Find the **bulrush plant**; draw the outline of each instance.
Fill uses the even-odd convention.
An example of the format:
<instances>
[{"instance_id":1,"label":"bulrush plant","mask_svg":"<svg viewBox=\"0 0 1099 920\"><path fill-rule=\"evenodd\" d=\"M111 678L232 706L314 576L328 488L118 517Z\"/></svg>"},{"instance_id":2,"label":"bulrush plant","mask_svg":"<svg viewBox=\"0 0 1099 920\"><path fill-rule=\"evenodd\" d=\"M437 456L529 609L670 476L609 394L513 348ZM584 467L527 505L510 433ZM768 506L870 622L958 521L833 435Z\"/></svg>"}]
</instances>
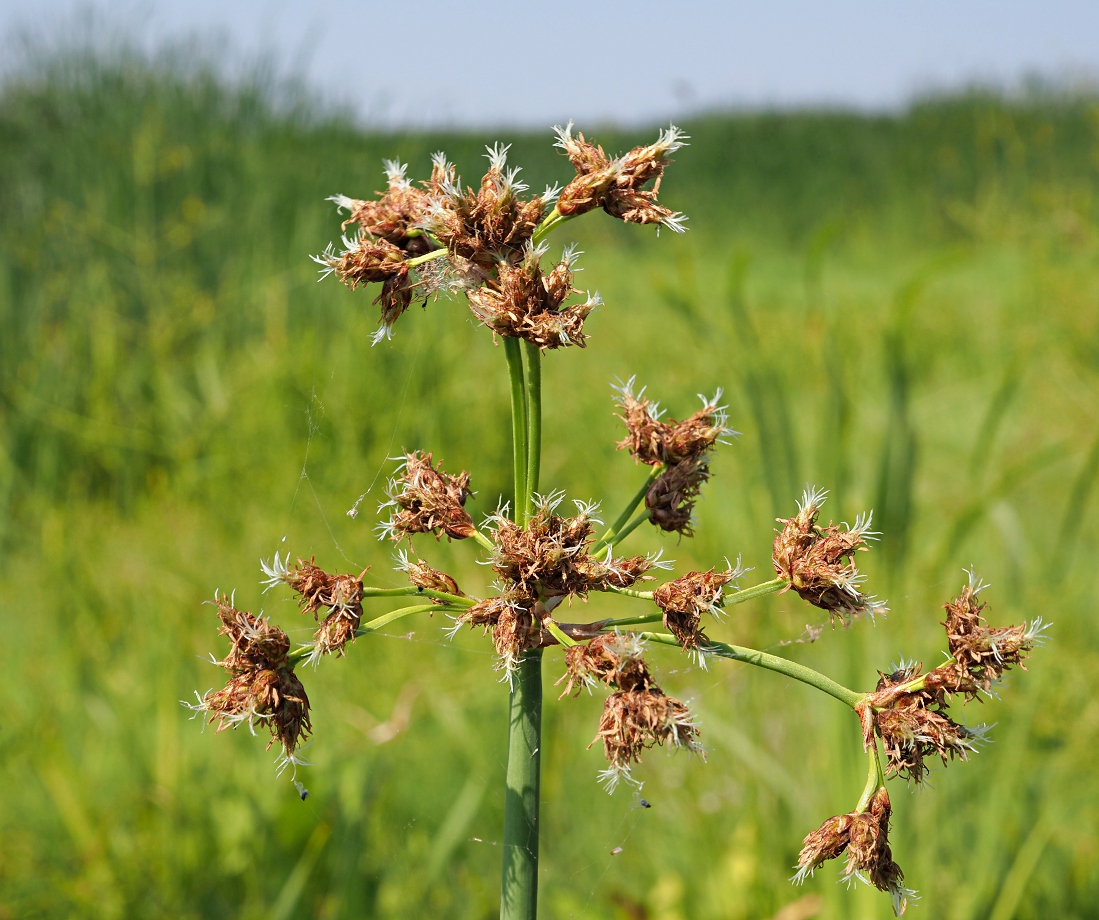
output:
<instances>
[{"instance_id":1,"label":"bulrush plant","mask_svg":"<svg viewBox=\"0 0 1099 920\"><path fill-rule=\"evenodd\" d=\"M408 588L374 588L359 575L329 573L310 560L275 557L262 565L268 590L289 588L318 623L313 642L292 651L286 633L219 596L212 601L231 650L220 662L230 680L190 705L219 730L245 724L268 729L282 769L299 767L301 743L311 730L309 700L295 669L349 653L348 645L403 618L438 613L452 617L451 635L468 626L490 638L509 697L509 733L504 826L501 918L536 916L543 663L545 649L561 649L561 698L596 692L608 694L592 743L602 744L608 766L599 776L609 793L623 785L641 786L636 771L650 748L684 749L703 758L702 729L685 703L664 691L645 655L652 645L678 646L703 668L725 659L764 668L814 687L850 708L857 717L867 761L866 785L851 811L829 818L804 838L793 881L801 884L824 862L844 856L843 876L887 891L899 916L914 897L887 841L892 813L886 780L895 777L922 783L930 760L967 760L985 738L985 727L966 727L949 715L949 703L993 694L997 681L1041 642L1042 621L1002 628L988 627L976 575L946 607L947 661L930 670L905 661L883 673L871 693L850 689L800 663L711 637L727 609L774 593L793 592L844 627L885 614L886 604L867 593L856 562L876 538L869 512L850 525L820 522L826 493L807 487L790 519L781 519L771 552L775 578L742 588L747 571L737 561L663 580L671 565L658 554L627 555L620 551L633 530L647 525L680 538L693 535L693 508L709 478L712 453L733 435L718 393L685 419L668 418L632 379L615 387L615 403L626 433L617 445L649 472L609 527L599 519L597 503L573 501L541 484L542 402L540 363L548 351L587 345L586 320L601 298L573 286L575 249L547 262L547 235L569 220L599 208L619 220L683 233L685 217L658 204L658 190L670 157L687 139L674 125L649 144L614 159L570 126L557 129L557 143L576 170L569 184L530 197L500 145L488 150L488 169L475 189L462 184L452 163L437 153L428 180L412 183L402 164L386 163L387 187L372 200L332 198L348 215L341 251L330 246L316 261L350 288L376 283L381 320L373 341L387 339L411 304L459 292L505 354L510 380L514 497L478 526L465 507L474 486L469 472L450 472L423 447L403 455L388 487L378 534L397 545L398 568L409 580ZM462 591L454 577L431 566L412 545L428 535L474 543L496 580L479 597ZM596 592L614 594L641 608L629 616L575 624L557 618L562 602ZM397 596L416 602L364 621L364 605Z\"/></svg>"}]
</instances>

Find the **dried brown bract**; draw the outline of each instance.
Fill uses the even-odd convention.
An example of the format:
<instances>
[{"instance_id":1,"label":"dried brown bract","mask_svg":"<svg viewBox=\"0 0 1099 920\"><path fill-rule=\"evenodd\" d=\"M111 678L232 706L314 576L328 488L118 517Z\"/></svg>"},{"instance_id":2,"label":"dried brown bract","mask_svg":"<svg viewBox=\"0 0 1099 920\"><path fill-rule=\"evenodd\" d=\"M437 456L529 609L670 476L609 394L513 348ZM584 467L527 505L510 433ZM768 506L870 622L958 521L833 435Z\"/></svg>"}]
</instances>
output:
<instances>
[{"instance_id":1,"label":"dried brown bract","mask_svg":"<svg viewBox=\"0 0 1099 920\"><path fill-rule=\"evenodd\" d=\"M288 658L290 643L286 634L266 620L236 609L229 598L222 595L214 599L220 622L219 634L227 636L231 643L230 653L221 661L215 662L231 675L225 688L209 692L189 708L208 717L208 723L217 722L219 731L246 723L253 729L257 721L270 729L272 738L268 747L277 740L284 750L279 767L299 763L295 752L300 741L310 733L309 700Z\"/></svg>"},{"instance_id":2,"label":"dried brown bract","mask_svg":"<svg viewBox=\"0 0 1099 920\"><path fill-rule=\"evenodd\" d=\"M701 645L705 646L709 641L701 627L702 614L717 616L724 603L722 593L724 586L738 579L743 573L739 565L735 568L730 567L725 572L717 572L713 569L705 572L691 572L673 581L663 584L653 592L653 600L663 612L663 624L677 639L685 649L697 651Z\"/></svg>"},{"instance_id":3,"label":"dried brown bract","mask_svg":"<svg viewBox=\"0 0 1099 920\"><path fill-rule=\"evenodd\" d=\"M492 520L491 537L496 547L491 560L492 567L504 584L518 588L532 597L550 598L566 596L584 598L590 590L601 590L607 587L628 587L640 579L646 571L658 564L656 559L642 556L607 560L597 558L589 553L594 527L596 506L575 501L578 513L570 518L555 513L563 498L563 493L554 493L539 498L535 512L523 527L498 514Z\"/></svg>"},{"instance_id":4,"label":"dried brown bract","mask_svg":"<svg viewBox=\"0 0 1099 920\"><path fill-rule=\"evenodd\" d=\"M871 798L865 810L832 817L804 838L797 865L798 871L791 881L800 884L825 862L848 852L843 876L849 881L860 880L890 894L895 916L901 916L905 912L908 900L917 898L917 893L903 885L903 872L893 860L888 840L891 807L886 789L880 786Z\"/></svg>"},{"instance_id":5,"label":"dried brown bract","mask_svg":"<svg viewBox=\"0 0 1099 920\"><path fill-rule=\"evenodd\" d=\"M467 539L476 532L471 517L464 509L465 501L474 494L469 487L470 475L464 471L457 475L451 475L432 465L432 454L414 451L406 455L397 476L390 480L387 487L388 500L380 506L379 511L390 507L394 509L389 520L378 526L382 535L395 541L420 533L435 533L437 540L444 534L453 539Z\"/></svg>"},{"instance_id":6,"label":"dried brown bract","mask_svg":"<svg viewBox=\"0 0 1099 920\"><path fill-rule=\"evenodd\" d=\"M568 126L555 128L558 137L557 146L563 150L578 174L559 195L556 208L563 216L575 216L601 206L608 214L627 222L662 225L677 232L683 232L685 217L658 204L657 199L661 179L670 154L685 145L686 136L674 125L662 132L654 144L637 147L618 159L611 160L601 147L587 142L582 134L573 135L571 121Z\"/></svg>"},{"instance_id":7,"label":"dried brown bract","mask_svg":"<svg viewBox=\"0 0 1099 920\"><path fill-rule=\"evenodd\" d=\"M700 458L726 437L737 433L728 427L725 407L720 405L722 391L718 390L711 400L700 395L703 405L695 414L681 421L671 419L664 421L658 404L646 398L644 386L638 393L634 393L635 378L631 377L626 383L615 388L618 394L617 403L621 411L619 417L627 427L627 437L617 444L618 449L627 449L636 460L652 466L666 465L673 466L687 460Z\"/></svg>"},{"instance_id":8,"label":"dried brown bract","mask_svg":"<svg viewBox=\"0 0 1099 920\"><path fill-rule=\"evenodd\" d=\"M779 520L784 526L774 540L773 562L776 573L790 581L790 585L804 600L827 611L846 625L853 616L866 615L871 617L887 611L885 603L862 594L859 588L863 580L854 562L854 553L866 549L866 541L877 536L871 531L872 513L858 518L852 528L830 524L825 529L817 526L817 517L827 493L807 488L799 504L799 512L795 517Z\"/></svg>"},{"instance_id":9,"label":"dried brown bract","mask_svg":"<svg viewBox=\"0 0 1099 920\"><path fill-rule=\"evenodd\" d=\"M544 350L575 345L583 347L587 341L582 326L589 313L602 302L598 294L588 296L586 301L563 306L564 301L573 293L581 293L571 285L571 266L575 259L575 253L567 249L563 259L547 276L542 273L538 262L545 249L528 248L522 261L516 265L501 264L498 269L498 279L466 293L472 310L478 319L495 333L507 337L524 339Z\"/></svg>"},{"instance_id":10,"label":"dried brown bract","mask_svg":"<svg viewBox=\"0 0 1099 920\"><path fill-rule=\"evenodd\" d=\"M687 536L693 536L693 510L702 486L710 477L708 457L687 458L664 470L652 484L645 495L645 504L650 514L650 520L653 525L666 532L675 532Z\"/></svg>"}]
</instances>

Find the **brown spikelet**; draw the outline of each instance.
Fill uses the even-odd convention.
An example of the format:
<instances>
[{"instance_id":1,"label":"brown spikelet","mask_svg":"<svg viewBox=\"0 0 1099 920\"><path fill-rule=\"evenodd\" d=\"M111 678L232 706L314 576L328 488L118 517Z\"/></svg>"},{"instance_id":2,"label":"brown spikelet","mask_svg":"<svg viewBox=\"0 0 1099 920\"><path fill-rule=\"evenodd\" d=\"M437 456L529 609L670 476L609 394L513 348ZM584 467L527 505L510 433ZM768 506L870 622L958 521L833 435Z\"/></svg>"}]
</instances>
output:
<instances>
[{"instance_id":1,"label":"brown spikelet","mask_svg":"<svg viewBox=\"0 0 1099 920\"><path fill-rule=\"evenodd\" d=\"M432 454L415 451L406 454L401 472L388 484L388 500L381 508L394 507L390 520L380 528L395 542L418 533L434 533L437 539L444 535L454 539L467 539L476 532L472 519L463 507L467 499L474 494L470 488L470 475L464 471L457 475L448 474L432 464Z\"/></svg>"}]
</instances>

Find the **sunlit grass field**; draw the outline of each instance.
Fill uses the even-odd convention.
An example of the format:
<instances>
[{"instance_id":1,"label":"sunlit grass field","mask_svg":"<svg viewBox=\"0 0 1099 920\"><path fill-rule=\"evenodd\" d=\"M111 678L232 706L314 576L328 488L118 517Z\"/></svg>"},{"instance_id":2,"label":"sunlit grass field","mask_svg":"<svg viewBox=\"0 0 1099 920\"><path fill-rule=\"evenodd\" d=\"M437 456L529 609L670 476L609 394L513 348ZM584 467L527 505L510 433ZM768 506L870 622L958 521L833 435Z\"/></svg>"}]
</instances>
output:
<instances>
[{"instance_id":1,"label":"sunlit grass field","mask_svg":"<svg viewBox=\"0 0 1099 920\"><path fill-rule=\"evenodd\" d=\"M281 549L397 586L390 548L372 534L390 455L418 447L473 475L475 512L490 512L510 488L505 357L459 300L410 310L390 343L369 347L377 316L371 293L318 283L309 257L340 233L331 193L368 196L383 184L380 158L396 155L425 177L431 150L446 149L469 182L480 176L482 143L508 141L533 188L571 175L548 133L378 136L303 100L274 102L259 82L231 88L200 70L76 58L48 61L0 92L0 917L344 918L489 917L497 911L507 695L479 632L445 641L439 618L408 622L303 675L315 710L304 803L258 737L201 730L179 703L222 679L203 656L223 653L209 599L220 588L304 640L312 630L285 594L261 595L259 560ZM676 416L722 385L740 438L719 452L692 541L637 531L629 546L667 551L681 574L737 555L768 579L775 516L788 516L807 481L832 491L825 513L847 521L872 506L883 541L863 562L872 591L891 600L889 618L780 650L861 689L901 655L939 663L942 608L972 564L988 579L992 621L1052 620L1051 641L989 701L963 710L966 722L995 722L994 744L913 793L895 781L893 853L922 897L909 916L957 920L1097 916L1099 885L1097 552L1099 448L1099 102L1049 93L1013 100L977 95L925 102L896 117L810 112L685 118L692 140L664 179L661 201L692 216L690 233L660 235L593 213L556 231L552 244L580 243L583 286L601 291L607 305L589 319L590 345L547 356L544 487L601 500L610 519L645 476L622 451L608 384L634 374ZM708 762L652 751L639 769L649 810L625 790L609 798L596 783L599 697L557 700L548 683L543 759L542 916L665 920L888 917L887 896L837 885L834 864L801 889L788 883L803 834L856 802L864 778L858 724L837 702L772 674L718 661L707 673L668 649L651 655L665 688L697 709ZM823 622L822 612L786 595L734 608L712 637L775 650ZM418 550L476 594L487 582L471 546L422 540ZM580 125L615 152L655 135ZM594 597L574 618L629 614L628 598ZM549 652L547 682L564 669ZM344 514L366 492L357 519Z\"/></svg>"}]
</instances>

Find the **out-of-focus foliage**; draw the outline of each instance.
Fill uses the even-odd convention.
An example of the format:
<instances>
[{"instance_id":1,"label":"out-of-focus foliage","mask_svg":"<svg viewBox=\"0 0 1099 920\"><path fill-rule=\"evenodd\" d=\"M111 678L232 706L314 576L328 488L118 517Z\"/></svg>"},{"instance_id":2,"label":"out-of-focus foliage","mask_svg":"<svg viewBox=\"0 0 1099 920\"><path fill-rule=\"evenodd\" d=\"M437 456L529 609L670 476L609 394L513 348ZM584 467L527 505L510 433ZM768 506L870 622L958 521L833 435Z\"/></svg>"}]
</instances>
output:
<instances>
[{"instance_id":1,"label":"out-of-focus foliage","mask_svg":"<svg viewBox=\"0 0 1099 920\"><path fill-rule=\"evenodd\" d=\"M473 473L481 513L509 489L504 359L461 302L437 302L402 318L392 344L368 347L377 316L369 294L317 283L308 256L339 234L329 194L367 195L382 185L381 156L399 156L423 177L431 150L445 148L469 182L480 176L482 142L507 141L533 187L570 175L546 134L377 136L301 102L276 107L260 84L231 88L206 72L71 59L54 61L0 89L0 583L0 751L0 917L486 917L496 909L506 696L478 633L445 643L437 621L413 622L409 636L361 638L346 658L302 675L316 707L305 803L248 732L203 736L177 701L220 680L198 657L220 648L206 597L236 585L238 607L265 610L297 639L310 631L286 596L260 594L258 559L280 548L395 586L389 550L371 536L387 455L419 447ZM657 239L595 213L564 227L552 242L581 242L584 287L599 288L608 304L589 321L590 347L547 357L544 486L603 501L610 517L645 475L612 446L619 436L607 383L636 374L676 415L694 410L694 393L724 385L739 440L719 454L694 541L664 542L680 573L738 553L766 579L774 516L789 513L806 480L833 491L825 512L844 519L873 506L884 540L866 564L872 589L892 600L889 619L785 651L851 685L867 688L901 654L939 661L941 609L972 562L991 582L992 619L1007 623L1040 615L1054 622L1051 645L966 720L999 722L993 746L912 796L894 784L895 853L929 918L1089 917L1098 896L1099 800L1092 780L1099 710L1089 679L1099 666L1093 569L1099 440L1099 105L1089 98L967 96L925 102L896 117L809 113L697 117L662 189L662 201L693 216L691 233ZM639 770L651 810L596 786L598 698L546 704L542 903L547 916L766 918L797 898L820 897L819 917L881 916L888 907L877 893L839 889L828 866L803 890L786 884L802 835L858 799L863 761L854 717L806 688L724 662L703 673L670 652L653 656L666 689L694 702L711 755L707 765L653 752ZM712 636L771 648L822 619L791 595L737 608ZM424 541L420 551L475 593L486 580L469 547ZM650 138L581 126L612 150ZM597 598L575 617L624 613L622 598ZM655 533L637 532L638 549L661 545ZM356 520L342 513L368 490Z\"/></svg>"}]
</instances>

